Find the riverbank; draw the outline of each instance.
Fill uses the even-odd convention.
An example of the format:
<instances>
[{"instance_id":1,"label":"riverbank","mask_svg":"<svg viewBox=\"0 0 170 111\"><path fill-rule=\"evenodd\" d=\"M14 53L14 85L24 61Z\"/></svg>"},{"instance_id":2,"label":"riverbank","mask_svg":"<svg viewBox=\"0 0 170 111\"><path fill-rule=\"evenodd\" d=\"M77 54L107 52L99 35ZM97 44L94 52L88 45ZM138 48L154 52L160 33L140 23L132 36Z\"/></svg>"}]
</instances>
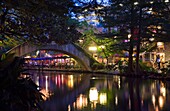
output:
<instances>
[{"instance_id":1,"label":"riverbank","mask_svg":"<svg viewBox=\"0 0 170 111\"><path fill-rule=\"evenodd\" d=\"M170 81L170 74L165 74L152 72L148 72L144 71L139 74L131 73L120 73L117 71L112 71L108 70L110 71L104 70L95 70L91 71L74 69L68 69L70 70L66 69L62 69L50 68L36 69L38 68L32 68L28 69L24 69L27 70L34 70L42 72L45 71L50 71L65 72L70 72L79 73L94 74L106 74L113 75L122 76L134 78L150 79L153 79L166 80Z\"/></svg>"}]
</instances>

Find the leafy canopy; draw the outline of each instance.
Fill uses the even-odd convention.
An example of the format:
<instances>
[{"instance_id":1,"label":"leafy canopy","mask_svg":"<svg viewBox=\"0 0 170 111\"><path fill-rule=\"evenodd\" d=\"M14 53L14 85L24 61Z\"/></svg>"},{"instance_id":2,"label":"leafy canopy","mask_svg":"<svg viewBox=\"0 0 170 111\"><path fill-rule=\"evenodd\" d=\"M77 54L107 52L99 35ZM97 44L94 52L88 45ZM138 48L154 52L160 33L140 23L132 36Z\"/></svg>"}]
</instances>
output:
<instances>
[{"instance_id":1,"label":"leafy canopy","mask_svg":"<svg viewBox=\"0 0 170 111\"><path fill-rule=\"evenodd\" d=\"M71 42L76 40L79 38L80 34L76 29L77 24L79 23L71 19L71 11L74 7L74 3L72 1L68 0L52 0L48 1L44 0L29 1L21 0L9 1L3 0L0 5L0 36L1 44L4 43L4 40L13 38L17 41L21 41L22 42L27 41L31 41L34 43L48 43L52 41L54 41L61 44Z\"/></svg>"}]
</instances>

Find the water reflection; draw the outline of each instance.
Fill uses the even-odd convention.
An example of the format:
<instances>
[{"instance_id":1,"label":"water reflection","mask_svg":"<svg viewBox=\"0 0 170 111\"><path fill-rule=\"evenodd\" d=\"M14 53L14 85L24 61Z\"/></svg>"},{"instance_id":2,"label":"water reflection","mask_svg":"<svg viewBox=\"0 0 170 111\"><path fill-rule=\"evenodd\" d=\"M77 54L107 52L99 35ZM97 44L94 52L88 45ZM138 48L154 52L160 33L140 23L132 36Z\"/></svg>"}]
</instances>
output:
<instances>
[{"instance_id":1,"label":"water reflection","mask_svg":"<svg viewBox=\"0 0 170 111\"><path fill-rule=\"evenodd\" d=\"M73 103L73 107L79 110L84 109L82 108L87 107L88 103L88 97L86 95L80 94L77 98L75 102Z\"/></svg>"},{"instance_id":2,"label":"water reflection","mask_svg":"<svg viewBox=\"0 0 170 111\"><path fill-rule=\"evenodd\" d=\"M43 74L36 72L31 72L32 78L36 84L40 86L42 93L44 93L46 97L46 101L43 105L43 109L46 111L95 111L151 111L166 111L170 110L169 106L170 102L170 86L168 81L164 81L144 79L127 78L118 76L108 75L96 75L67 73L49 72L44 72Z\"/></svg>"}]
</instances>

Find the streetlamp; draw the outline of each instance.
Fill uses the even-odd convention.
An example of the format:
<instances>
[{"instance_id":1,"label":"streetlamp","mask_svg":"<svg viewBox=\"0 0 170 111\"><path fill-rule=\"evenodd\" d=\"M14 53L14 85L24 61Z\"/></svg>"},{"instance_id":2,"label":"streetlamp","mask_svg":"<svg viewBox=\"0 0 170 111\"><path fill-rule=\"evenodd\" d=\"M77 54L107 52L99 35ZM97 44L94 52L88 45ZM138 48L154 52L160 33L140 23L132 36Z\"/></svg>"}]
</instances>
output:
<instances>
[{"instance_id":1,"label":"streetlamp","mask_svg":"<svg viewBox=\"0 0 170 111\"><path fill-rule=\"evenodd\" d=\"M132 35L130 34L128 34L128 40L127 41L129 42Z\"/></svg>"},{"instance_id":2,"label":"streetlamp","mask_svg":"<svg viewBox=\"0 0 170 111\"><path fill-rule=\"evenodd\" d=\"M90 46L89 49L91 51L96 51L97 49L97 47L95 46Z\"/></svg>"},{"instance_id":3,"label":"streetlamp","mask_svg":"<svg viewBox=\"0 0 170 111\"><path fill-rule=\"evenodd\" d=\"M165 0L165 3L168 3L169 1L170 0Z\"/></svg>"},{"instance_id":4,"label":"streetlamp","mask_svg":"<svg viewBox=\"0 0 170 111\"><path fill-rule=\"evenodd\" d=\"M153 38L149 38L150 41L152 42L156 39L152 37Z\"/></svg>"},{"instance_id":5,"label":"streetlamp","mask_svg":"<svg viewBox=\"0 0 170 111\"><path fill-rule=\"evenodd\" d=\"M92 52L92 55L93 57L93 53L97 51L97 47L95 46L91 46L87 49L90 49L88 50Z\"/></svg>"},{"instance_id":6,"label":"streetlamp","mask_svg":"<svg viewBox=\"0 0 170 111\"><path fill-rule=\"evenodd\" d=\"M98 47L101 48L103 51L105 47L106 46L102 45Z\"/></svg>"}]
</instances>

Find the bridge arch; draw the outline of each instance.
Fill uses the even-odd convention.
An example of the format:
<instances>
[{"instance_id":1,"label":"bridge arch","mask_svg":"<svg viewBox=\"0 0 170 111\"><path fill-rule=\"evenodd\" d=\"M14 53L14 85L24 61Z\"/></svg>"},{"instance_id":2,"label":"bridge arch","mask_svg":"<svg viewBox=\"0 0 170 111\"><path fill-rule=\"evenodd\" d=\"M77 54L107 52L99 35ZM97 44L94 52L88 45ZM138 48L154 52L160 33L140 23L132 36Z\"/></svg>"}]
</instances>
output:
<instances>
[{"instance_id":1,"label":"bridge arch","mask_svg":"<svg viewBox=\"0 0 170 111\"><path fill-rule=\"evenodd\" d=\"M85 70L89 70L90 72L91 68L91 63L95 62L94 61L94 59L90 58L90 56L86 53L84 52L82 48L74 44L66 44L62 45L56 44L50 44L39 46L31 44L26 42L27 43L24 43L13 48L6 53L14 53L15 55L16 56L21 57L27 54L37 50L51 50L60 52L68 55L76 60Z\"/></svg>"}]
</instances>

